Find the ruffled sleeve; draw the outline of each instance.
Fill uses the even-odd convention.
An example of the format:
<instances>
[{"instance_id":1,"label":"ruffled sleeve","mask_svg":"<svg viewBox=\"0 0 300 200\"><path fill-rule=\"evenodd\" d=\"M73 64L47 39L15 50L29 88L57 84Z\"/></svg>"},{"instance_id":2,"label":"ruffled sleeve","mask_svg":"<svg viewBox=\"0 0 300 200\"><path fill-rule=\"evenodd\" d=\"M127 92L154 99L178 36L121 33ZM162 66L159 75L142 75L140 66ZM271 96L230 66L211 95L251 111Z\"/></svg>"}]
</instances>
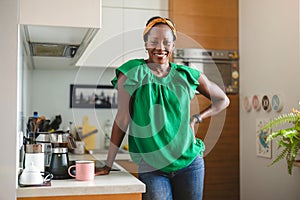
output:
<instances>
[{"instance_id":1,"label":"ruffled sleeve","mask_svg":"<svg viewBox=\"0 0 300 200\"><path fill-rule=\"evenodd\" d=\"M174 67L179 74L180 72L180 74L190 87L190 91L189 91L191 99L194 95L196 90L199 85L199 84L198 80L201 74L201 72L197 70L187 66L174 64L175 63L171 63Z\"/></svg>"},{"instance_id":2,"label":"ruffled sleeve","mask_svg":"<svg viewBox=\"0 0 300 200\"><path fill-rule=\"evenodd\" d=\"M123 86L124 86L125 89L131 96L139 86L140 82L140 76L144 76L141 72L140 68L144 63L143 59L133 59L135 60L130 60L115 70L116 74L116 75L112 80L111 82L115 88L118 88L118 79L121 73L125 75L127 78Z\"/></svg>"}]
</instances>

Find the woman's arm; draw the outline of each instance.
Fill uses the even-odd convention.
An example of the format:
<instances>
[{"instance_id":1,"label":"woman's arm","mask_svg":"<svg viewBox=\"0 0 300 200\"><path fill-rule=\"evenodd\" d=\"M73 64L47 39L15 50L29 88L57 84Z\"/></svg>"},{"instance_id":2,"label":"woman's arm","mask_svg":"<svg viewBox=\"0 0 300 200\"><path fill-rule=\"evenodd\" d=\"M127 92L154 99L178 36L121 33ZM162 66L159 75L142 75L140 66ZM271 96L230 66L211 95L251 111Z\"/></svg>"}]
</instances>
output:
<instances>
[{"instance_id":1,"label":"woman's arm","mask_svg":"<svg viewBox=\"0 0 300 200\"><path fill-rule=\"evenodd\" d=\"M207 98L211 100L212 104L207 108L200 113L198 114L199 118L193 118L192 120L194 123L202 119L204 119L213 116L217 114L223 110L229 105L230 101L227 96L221 88L211 81L203 74L201 74L198 80L199 84L198 88L197 86L197 91L198 91Z\"/></svg>"},{"instance_id":2,"label":"woman's arm","mask_svg":"<svg viewBox=\"0 0 300 200\"><path fill-rule=\"evenodd\" d=\"M130 121L131 120L129 112L129 108L130 96L127 91L126 92L123 86L123 85L127 78L125 75L121 74L120 75L118 79L118 109L113 125L112 129L110 146L109 148L106 162L106 166L102 168L96 169L96 175L102 175L109 174L117 153L125 135Z\"/></svg>"}]
</instances>

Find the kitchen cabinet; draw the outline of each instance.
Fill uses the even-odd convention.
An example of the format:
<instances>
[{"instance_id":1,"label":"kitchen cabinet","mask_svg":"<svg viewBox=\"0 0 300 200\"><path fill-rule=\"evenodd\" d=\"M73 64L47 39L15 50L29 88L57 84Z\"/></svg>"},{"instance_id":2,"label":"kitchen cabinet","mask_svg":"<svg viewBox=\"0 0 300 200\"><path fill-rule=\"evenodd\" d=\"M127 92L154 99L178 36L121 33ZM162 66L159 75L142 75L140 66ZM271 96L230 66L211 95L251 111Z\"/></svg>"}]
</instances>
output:
<instances>
[{"instance_id":1,"label":"kitchen cabinet","mask_svg":"<svg viewBox=\"0 0 300 200\"><path fill-rule=\"evenodd\" d=\"M101 1L97 0L78 0L70 4L70 0L46 0L42 1L38 0L20 0L20 16L19 23L22 24L43 26L70 27L93 28L100 28L101 24L100 11Z\"/></svg>"},{"instance_id":2,"label":"kitchen cabinet","mask_svg":"<svg viewBox=\"0 0 300 200\"><path fill-rule=\"evenodd\" d=\"M212 118L206 119L197 127L197 136L203 140L206 146L206 151L204 155L205 165L204 199L208 200L221 199L239 200L239 95L228 95L230 100L230 104L226 111L219 115L226 115L225 119L214 117L214 123ZM207 107L210 103L203 95L196 95L191 104L191 112L192 114L199 110L202 110ZM222 130L221 135L214 135L216 127L223 123L224 120L224 125L221 130ZM211 136L206 137L208 133Z\"/></svg>"},{"instance_id":3,"label":"kitchen cabinet","mask_svg":"<svg viewBox=\"0 0 300 200\"><path fill-rule=\"evenodd\" d=\"M76 64L76 65L81 66L94 66L98 67L117 66L123 63L123 59L122 55L123 49L123 36L122 34L123 30L123 26L122 17L123 9L116 7L102 7L102 28L98 32L83 54Z\"/></svg>"},{"instance_id":4,"label":"kitchen cabinet","mask_svg":"<svg viewBox=\"0 0 300 200\"><path fill-rule=\"evenodd\" d=\"M175 23L178 31L184 35L193 39L194 43L187 44L186 39L178 38L176 46L181 48L196 47L202 47L206 49L238 50L238 0L226 0L222 1L214 0L206 1L208 0L189 0L185 1L177 0L169 0L169 16Z\"/></svg>"},{"instance_id":5,"label":"kitchen cabinet","mask_svg":"<svg viewBox=\"0 0 300 200\"><path fill-rule=\"evenodd\" d=\"M21 0L19 12L20 35L23 41L24 49L24 53L30 57L29 62L29 68L34 69L72 69L75 63L84 51L101 26L101 1L97 0L80 0L74 1L71 6L69 0L46 0L42 1L38 0Z\"/></svg>"},{"instance_id":6,"label":"kitchen cabinet","mask_svg":"<svg viewBox=\"0 0 300 200\"><path fill-rule=\"evenodd\" d=\"M146 56L142 34L147 20L154 16L159 16L168 17L168 0L150 2L145 0L141 1L106 1L104 0L102 10L102 27L79 60L76 64L78 66L107 67L117 67L128 60L134 58L144 58Z\"/></svg>"},{"instance_id":7,"label":"kitchen cabinet","mask_svg":"<svg viewBox=\"0 0 300 200\"><path fill-rule=\"evenodd\" d=\"M168 8L168 0L151 0L153 1L145 0L133 0L135 1L129 0L131 1L125 0L102 0L102 5L105 7L117 7L128 8L133 9L131 8L140 9L144 9L163 10L167 10Z\"/></svg>"},{"instance_id":8,"label":"kitchen cabinet","mask_svg":"<svg viewBox=\"0 0 300 200\"><path fill-rule=\"evenodd\" d=\"M123 168L137 178L138 178L138 166L131 160L116 160L116 163L123 167Z\"/></svg>"},{"instance_id":9,"label":"kitchen cabinet","mask_svg":"<svg viewBox=\"0 0 300 200\"><path fill-rule=\"evenodd\" d=\"M152 1L147 0L143 0L133 1L123 0L123 4L125 8L145 9L160 10L167 10L168 8L168 0L150 0Z\"/></svg>"},{"instance_id":10,"label":"kitchen cabinet","mask_svg":"<svg viewBox=\"0 0 300 200\"><path fill-rule=\"evenodd\" d=\"M198 48L222 50L238 50L238 0L225 0L220 3L220 1L214 0L209 1L203 0L189 0L185 1L177 0L169 0L169 15L176 25L179 36L175 47L184 48ZM225 123L220 136L213 138L206 138L206 134L215 127L220 125L224 120L217 124L211 123L212 119L206 119L198 127L197 137L204 139L207 148L206 152L210 151L204 158L205 164L204 200L223 199L235 200L239 199L240 190L239 185L239 95L227 95L230 99L230 105L226 110ZM192 108L191 112L202 110L210 104L203 96L197 95L192 103ZM211 150L212 143L215 143ZM221 114L225 115L223 111Z\"/></svg>"}]
</instances>

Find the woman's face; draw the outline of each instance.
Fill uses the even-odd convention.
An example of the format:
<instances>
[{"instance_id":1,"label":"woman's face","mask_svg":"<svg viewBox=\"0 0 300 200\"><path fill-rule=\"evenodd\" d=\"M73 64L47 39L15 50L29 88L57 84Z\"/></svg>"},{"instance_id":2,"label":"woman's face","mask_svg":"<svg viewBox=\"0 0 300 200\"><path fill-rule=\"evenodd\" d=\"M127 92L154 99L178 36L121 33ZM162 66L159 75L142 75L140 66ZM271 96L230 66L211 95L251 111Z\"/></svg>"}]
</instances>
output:
<instances>
[{"instance_id":1,"label":"woman's face","mask_svg":"<svg viewBox=\"0 0 300 200\"><path fill-rule=\"evenodd\" d=\"M165 64L169 62L169 58L171 57L175 44L173 40L173 35L172 31L168 25L164 24L159 24L155 26L149 31L148 39L145 43L146 50L148 51L149 57L149 61L153 63L161 64Z\"/></svg>"}]
</instances>

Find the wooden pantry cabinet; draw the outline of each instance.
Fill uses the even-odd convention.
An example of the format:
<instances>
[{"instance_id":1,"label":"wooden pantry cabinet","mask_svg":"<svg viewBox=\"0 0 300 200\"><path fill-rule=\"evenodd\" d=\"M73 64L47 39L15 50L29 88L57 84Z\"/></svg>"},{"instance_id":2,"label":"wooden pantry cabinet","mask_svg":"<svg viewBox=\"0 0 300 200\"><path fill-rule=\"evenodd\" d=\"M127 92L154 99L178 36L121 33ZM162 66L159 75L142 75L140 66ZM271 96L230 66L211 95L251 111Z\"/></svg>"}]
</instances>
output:
<instances>
[{"instance_id":1,"label":"wooden pantry cabinet","mask_svg":"<svg viewBox=\"0 0 300 200\"><path fill-rule=\"evenodd\" d=\"M203 140L206 146L206 150L204 158L205 162L205 167L204 200L217 200L222 199L239 200L239 95L228 95L230 100L230 104L228 108L217 116L209 119L206 119L196 127L197 136ZM209 101L202 95L196 95L191 104L191 115L202 110L209 105ZM221 133L217 130L219 125L221 128Z\"/></svg>"},{"instance_id":2,"label":"wooden pantry cabinet","mask_svg":"<svg viewBox=\"0 0 300 200\"><path fill-rule=\"evenodd\" d=\"M200 48L222 50L234 50L238 51L238 0L188 0L184 1L178 0L169 0L169 16L175 23L178 33L178 39L176 43L176 47L181 48ZM228 95L231 102L229 107L221 114L225 115L225 122L221 134L218 138L206 137L211 128L219 125L211 123L211 119L204 120L197 129L197 136L205 141L207 148L210 148L210 144L216 142L213 147L205 157L205 169L204 200L215 200L222 199L239 200L239 106L239 94L234 95ZM191 106L191 113L204 109L210 103L201 95L196 95Z\"/></svg>"},{"instance_id":3,"label":"wooden pantry cabinet","mask_svg":"<svg viewBox=\"0 0 300 200\"><path fill-rule=\"evenodd\" d=\"M184 48L191 47L202 47L206 49L219 49L238 50L238 0L198 0L188 0L184 1L180 0L169 0L169 17L175 22L179 35L176 47Z\"/></svg>"}]
</instances>

